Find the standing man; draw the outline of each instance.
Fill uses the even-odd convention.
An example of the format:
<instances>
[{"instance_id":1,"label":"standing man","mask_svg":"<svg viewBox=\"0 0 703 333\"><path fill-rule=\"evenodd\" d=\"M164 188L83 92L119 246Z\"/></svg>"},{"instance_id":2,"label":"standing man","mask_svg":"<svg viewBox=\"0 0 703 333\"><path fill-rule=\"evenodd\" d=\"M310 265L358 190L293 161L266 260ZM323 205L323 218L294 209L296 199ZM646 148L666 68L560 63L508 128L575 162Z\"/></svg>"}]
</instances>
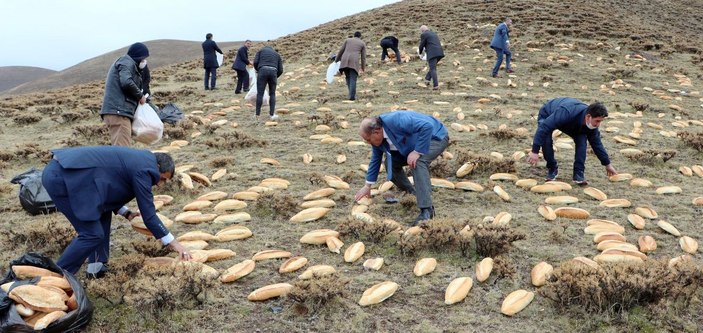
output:
<instances>
[{"instance_id":1,"label":"standing man","mask_svg":"<svg viewBox=\"0 0 703 333\"><path fill-rule=\"evenodd\" d=\"M236 57L232 67L237 73L237 84L235 90L235 94L240 94L243 89L244 93L249 91L249 75L246 69L246 66L252 65L248 58L248 50L252 43L250 40L246 40L243 46L238 49Z\"/></svg>"},{"instance_id":2,"label":"standing man","mask_svg":"<svg viewBox=\"0 0 703 333\"><path fill-rule=\"evenodd\" d=\"M504 22L498 25L494 33L494 36L489 46L496 51L496 63L492 72L492 77L498 78L498 72L502 63L504 53L506 58L506 73L514 73L510 65L512 54L510 50L509 33L510 28L512 25L512 21L510 18L506 18Z\"/></svg>"},{"instance_id":3,"label":"standing man","mask_svg":"<svg viewBox=\"0 0 703 333\"><path fill-rule=\"evenodd\" d=\"M552 138L552 133L556 128L568 135L575 141L575 151L573 169L573 183L584 186L588 184L584 174L586 157L587 141L606 170L608 176L616 175L617 171L611 164L606 150L601 141L600 133L598 128L603 120L608 116L608 109L601 103L595 103L588 105L574 98L563 97L550 100L541 107L538 117L538 126L533 139L532 149L527 158L527 162L533 165L537 163L539 158L538 154L541 146L543 156L547 163L548 172L546 177L547 181L556 180L558 173L558 164L554 157Z\"/></svg>"},{"instance_id":4,"label":"standing man","mask_svg":"<svg viewBox=\"0 0 703 333\"><path fill-rule=\"evenodd\" d=\"M256 83L257 87L256 110L256 120L258 120L263 102L263 99L266 87L268 84L269 98L269 115L271 120L277 120L279 116L275 114L275 95L277 82L277 78L283 73L283 69L282 60L280 56L271 46L267 45L256 53L254 61L254 67L257 71L257 79Z\"/></svg>"},{"instance_id":5,"label":"standing man","mask_svg":"<svg viewBox=\"0 0 703 333\"><path fill-rule=\"evenodd\" d=\"M139 70L146 68L147 63L146 59L149 55L148 48L142 43L134 43L129 48L127 54L120 57L110 66L105 83L105 93L100 114L109 131L111 144L119 146L131 146L131 125L137 106L146 102L146 97L142 90L142 78Z\"/></svg>"},{"instance_id":6,"label":"standing man","mask_svg":"<svg viewBox=\"0 0 703 333\"><path fill-rule=\"evenodd\" d=\"M358 76L365 71L366 57L366 47L365 43L361 38L361 34L358 30L352 38L347 38L341 47L336 57L336 60L340 61L340 71L344 73L349 94L349 100L356 100L356 84ZM359 60L361 60L361 66L359 69Z\"/></svg>"},{"instance_id":7,"label":"standing man","mask_svg":"<svg viewBox=\"0 0 703 333\"><path fill-rule=\"evenodd\" d=\"M204 78L204 84L205 90L216 90L216 85L217 69L219 65L215 51L216 53L224 54L212 38L213 37L212 33L206 33L206 40L202 43L202 47L204 56L204 67L205 71Z\"/></svg>"},{"instance_id":8,"label":"standing man","mask_svg":"<svg viewBox=\"0 0 703 333\"><path fill-rule=\"evenodd\" d=\"M42 183L59 211L65 215L78 234L64 251L56 264L69 272L76 274L86 259L89 259L88 273L95 277L101 277L107 270L109 251L112 213L119 214L130 220L141 215L146 226L153 236L179 253L179 259L190 260L190 254L167 229L157 216L153 202L152 187L160 185L173 176L175 166L172 158L167 154L134 149L123 147L99 146L58 149L52 151L54 156L42 173ZM140 213L134 213L125 206L128 202L136 198Z\"/></svg>"},{"instance_id":9,"label":"standing man","mask_svg":"<svg viewBox=\"0 0 703 333\"><path fill-rule=\"evenodd\" d=\"M382 63L388 55L388 50L389 48L395 52L396 60L399 65L401 63L400 52L398 48L399 40L394 36L386 36L380 41L380 45L382 48L382 55L381 59Z\"/></svg>"},{"instance_id":10,"label":"standing man","mask_svg":"<svg viewBox=\"0 0 703 333\"><path fill-rule=\"evenodd\" d=\"M424 114L412 111L396 111L383 114L377 117L363 119L360 126L359 134L366 142L372 145L372 155L366 177L366 185L357 192L355 197L357 201L370 195L372 185L376 182L383 157L385 158L387 177L401 190L415 195L420 212L412 225L416 225L421 221L428 220L434 217L435 213L431 195L432 190L429 169L431 162L447 148L449 138L447 130L443 124L435 118ZM414 180L414 187L410 182L402 167L406 165L410 166Z\"/></svg>"},{"instance_id":11,"label":"standing man","mask_svg":"<svg viewBox=\"0 0 703 333\"><path fill-rule=\"evenodd\" d=\"M444 56L443 49L439 38L436 33L430 30L425 24L420 27L421 35L421 39L419 47L418 54L422 54L424 49L426 53L426 57L429 69L429 70L425 77L425 84L429 86L431 78L433 90L439 90L439 85L437 73L437 64Z\"/></svg>"}]
</instances>

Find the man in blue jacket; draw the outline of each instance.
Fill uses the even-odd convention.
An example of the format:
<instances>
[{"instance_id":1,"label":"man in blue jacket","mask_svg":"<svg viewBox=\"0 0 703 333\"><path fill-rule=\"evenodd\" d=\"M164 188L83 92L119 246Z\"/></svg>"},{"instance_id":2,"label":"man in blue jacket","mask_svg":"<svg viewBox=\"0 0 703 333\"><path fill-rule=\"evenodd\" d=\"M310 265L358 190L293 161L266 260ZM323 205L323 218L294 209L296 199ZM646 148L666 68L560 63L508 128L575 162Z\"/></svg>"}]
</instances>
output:
<instances>
[{"instance_id":1,"label":"man in blue jacket","mask_svg":"<svg viewBox=\"0 0 703 333\"><path fill-rule=\"evenodd\" d=\"M425 77L425 84L429 85L431 80L433 86L433 90L439 90L439 85L437 71L437 63L446 55L444 55L440 40L437 34L429 29L425 24L420 27L421 35L421 41L418 50L418 54L426 53L426 57L429 69Z\"/></svg>"},{"instance_id":2,"label":"man in blue jacket","mask_svg":"<svg viewBox=\"0 0 703 333\"><path fill-rule=\"evenodd\" d=\"M496 63L492 72L492 77L497 78L499 70L503 60L503 54L506 58L506 64L505 68L507 73L514 73L510 65L512 54L510 50L509 33L510 28L512 25L512 21L510 18L506 18L504 22L498 25L494 33L494 36L489 46L496 51Z\"/></svg>"},{"instance_id":3,"label":"man in blue jacket","mask_svg":"<svg viewBox=\"0 0 703 333\"><path fill-rule=\"evenodd\" d=\"M141 215L148 230L165 245L178 252L180 259L187 260L191 258L189 253L167 229L157 216L153 202L152 187L162 184L173 176L175 166L172 158L167 154L114 146L98 146L58 149L52 150L54 156L43 172L42 183L59 211L65 215L78 234L64 251L56 264L75 275L87 258L89 261L88 272L99 278L107 272L112 214L119 214L130 220ZM133 213L125 205L135 197L139 208L139 213ZM99 267L93 271L91 265Z\"/></svg>"},{"instance_id":4,"label":"man in blue jacket","mask_svg":"<svg viewBox=\"0 0 703 333\"><path fill-rule=\"evenodd\" d=\"M212 38L213 36L211 32L206 35L206 40L202 43L202 47L204 56L204 67L205 71L204 78L204 84L205 90L216 90L216 85L217 69L219 65L215 51L216 53L224 54Z\"/></svg>"},{"instance_id":5,"label":"man in blue jacket","mask_svg":"<svg viewBox=\"0 0 703 333\"><path fill-rule=\"evenodd\" d=\"M385 155L387 178L393 182L400 190L415 195L420 213L412 225L416 225L421 221L428 220L434 217L435 213L431 195L432 190L429 169L431 162L447 148L449 138L447 130L443 124L435 118L424 114L412 111L397 111L383 114L377 117L363 119L360 126L359 134L366 142L372 145L372 156L368 168L365 185L356 193L355 200L370 196L371 186L376 182L382 161ZM409 181L403 169L405 164L411 167L415 186Z\"/></svg>"},{"instance_id":6,"label":"man in blue jacket","mask_svg":"<svg viewBox=\"0 0 703 333\"><path fill-rule=\"evenodd\" d=\"M246 40L243 46L238 49L236 57L232 67L237 73L237 84L235 90L235 94L240 94L243 89L244 93L249 91L249 84L250 80L248 72L246 67L252 65L248 58L248 49L251 47L252 43L250 40Z\"/></svg>"},{"instance_id":7,"label":"man in blue jacket","mask_svg":"<svg viewBox=\"0 0 703 333\"><path fill-rule=\"evenodd\" d=\"M527 158L527 162L535 166L539 158L538 154L541 146L543 156L547 163L548 172L546 177L547 181L556 180L558 173L558 164L554 157L552 138L552 133L556 128L568 135L575 141L575 152L573 170L573 180L576 184L584 186L588 184L585 178L585 166L587 143L588 142L605 169L608 176L616 175L617 171L611 164L607 152L602 143L598 127L608 115L608 109L601 103L595 103L588 105L574 98L563 97L550 100L543 105L539 112L537 129L533 139L532 149Z\"/></svg>"}]
</instances>

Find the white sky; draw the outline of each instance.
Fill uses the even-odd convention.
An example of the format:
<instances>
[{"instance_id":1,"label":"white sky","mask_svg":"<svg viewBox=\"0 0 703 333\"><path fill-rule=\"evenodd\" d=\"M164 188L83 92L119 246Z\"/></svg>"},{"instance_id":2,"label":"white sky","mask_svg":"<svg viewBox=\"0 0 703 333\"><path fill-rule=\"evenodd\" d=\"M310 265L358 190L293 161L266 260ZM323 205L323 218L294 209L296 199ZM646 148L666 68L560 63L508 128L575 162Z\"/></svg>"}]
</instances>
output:
<instances>
[{"instance_id":1,"label":"white sky","mask_svg":"<svg viewBox=\"0 0 703 333\"><path fill-rule=\"evenodd\" d=\"M0 0L0 66L33 66L61 70L93 57L127 46L135 42L159 39L170 39L203 41L206 33L213 33L215 42L246 40L269 40L297 32L343 17L398 1L394 0L356 0L339 2L335 0L157 0Z\"/></svg>"}]
</instances>

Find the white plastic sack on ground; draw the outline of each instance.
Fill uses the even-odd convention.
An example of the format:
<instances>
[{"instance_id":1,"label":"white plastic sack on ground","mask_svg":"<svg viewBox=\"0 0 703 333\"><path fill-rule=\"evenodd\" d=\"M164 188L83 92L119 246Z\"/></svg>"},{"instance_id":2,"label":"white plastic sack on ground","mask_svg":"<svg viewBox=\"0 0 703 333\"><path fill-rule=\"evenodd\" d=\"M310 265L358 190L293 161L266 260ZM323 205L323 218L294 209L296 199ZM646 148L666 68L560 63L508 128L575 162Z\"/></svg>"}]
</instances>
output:
<instances>
[{"instance_id":1,"label":"white plastic sack on ground","mask_svg":"<svg viewBox=\"0 0 703 333\"><path fill-rule=\"evenodd\" d=\"M326 77L327 84L332 84L334 79L334 77L339 71L339 70L341 63L339 62L334 62L329 65L327 70Z\"/></svg>"},{"instance_id":2,"label":"white plastic sack on ground","mask_svg":"<svg viewBox=\"0 0 703 333\"><path fill-rule=\"evenodd\" d=\"M219 53L216 53L217 60L218 66L222 66L224 59L224 55Z\"/></svg>"},{"instance_id":3,"label":"white plastic sack on ground","mask_svg":"<svg viewBox=\"0 0 703 333\"><path fill-rule=\"evenodd\" d=\"M132 123L132 133L134 140L148 145L156 143L162 138L164 127L158 115L152 107L147 103L138 106L135 112L134 119Z\"/></svg>"},{"instance_id":4,"label":"white plastic sack on ground","mask_svg":"<svg viewBox=\"0 0 703 333\"><path fill-rule=\"evenodd\" d=\"M256 103L257 91L257 79L255 70L252 68L248 68L247 71L249 74L250 80L250 85L249 90L245 96L245 100L253 105L257 104ZM269 100L268 87L267 87L264 93L262 105L269 105Z\"/></svg>"}]
</instances>

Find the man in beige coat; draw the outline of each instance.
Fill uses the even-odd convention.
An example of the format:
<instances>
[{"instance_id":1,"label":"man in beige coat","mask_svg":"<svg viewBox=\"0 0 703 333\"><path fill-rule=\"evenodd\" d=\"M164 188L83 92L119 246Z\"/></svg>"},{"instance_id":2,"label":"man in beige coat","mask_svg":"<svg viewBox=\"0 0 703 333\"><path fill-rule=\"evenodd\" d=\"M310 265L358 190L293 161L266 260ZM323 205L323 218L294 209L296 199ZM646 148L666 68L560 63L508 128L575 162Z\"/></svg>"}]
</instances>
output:
<instances>
[{"instance_id":1,"label":"man in beige coat","mask_svg":"<svg viewBox=\"0 0 703 333\"><path fill-rule=\"evenodd\" d=\"M366 49L365 42L361 38L361 33L356 31L353 38L347 38L335 58L340 61L340 71L344 73L349 93L349 100L356 100L356 82L359 74L364 73L366 62ZM361 61L361 68L359 68L359 57Z\"/></svg>"}]
</instances>

